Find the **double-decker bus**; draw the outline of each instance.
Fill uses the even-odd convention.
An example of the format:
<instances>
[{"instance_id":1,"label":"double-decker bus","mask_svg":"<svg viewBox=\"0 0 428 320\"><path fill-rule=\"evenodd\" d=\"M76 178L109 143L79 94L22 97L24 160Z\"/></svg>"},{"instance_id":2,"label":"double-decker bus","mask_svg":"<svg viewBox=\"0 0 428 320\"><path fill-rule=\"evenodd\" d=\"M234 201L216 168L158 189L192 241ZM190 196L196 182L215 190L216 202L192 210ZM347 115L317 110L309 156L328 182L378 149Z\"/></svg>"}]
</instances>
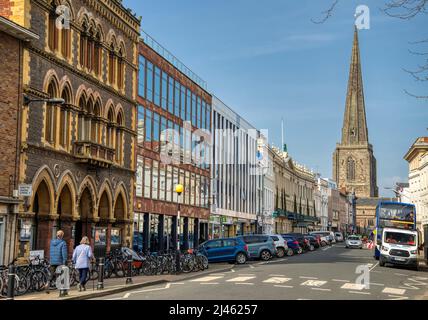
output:
<instances>
[{"instance_id":1,"label":"double-decker bus","mask_svg":"<svg viewBox=\"0 0 428 320\"><path fill-rule=\"evenodd\" d=\"M393 202L386 202L382 201L378 203L376 210L376 226L375 233L376 237L375 258L381 261L379 263L382 267L385 263L400 264L416 264L417 250L419 235L416 229L416 207L412 204Z\"/></svg>"}]
</instances>

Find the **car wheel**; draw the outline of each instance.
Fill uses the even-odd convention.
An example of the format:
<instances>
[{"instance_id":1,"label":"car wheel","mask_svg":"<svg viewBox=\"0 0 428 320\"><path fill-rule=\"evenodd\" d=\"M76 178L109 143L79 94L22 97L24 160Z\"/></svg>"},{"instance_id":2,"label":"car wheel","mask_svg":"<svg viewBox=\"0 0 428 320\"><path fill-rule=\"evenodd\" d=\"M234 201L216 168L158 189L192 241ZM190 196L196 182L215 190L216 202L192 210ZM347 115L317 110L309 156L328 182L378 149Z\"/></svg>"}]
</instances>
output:
<instances>
[{"instance_id":1,"label":"car wheel","mask_svg":"<svg viewBox=\"0 0 428 320\"><path fill-rule=\"evenodd\" d=\"M300 246L297 252L298 254L302 254L303 252L303 250Z\"/></svg>"},{"instance_id":2,"label":"car wheel","mask_svg":"<svg viewBox=\"0 0 428 320\"><path fill-rule=\"evenodd\" d=\"M245 264L247 260L247 258L245 254L241 252L236 255L236 263L239 264Z\"/></svg>"},{"instance_id":3,"label":"car wheel","mask_svg":"<svg viewBox=\"0 0 428 320\"><path fill-rule=\"evenodd\" d=\"M379 266L384 267L385 265L385 261L381 258L379 258Z\"/></svg>"},{"instance_id":4,"label":"car wheel","mask_svg":"<svg viewBox=\"0 0 428 320\"><path fill-rule=\"evenodd\" d=\"M309 250L310 251L314 251L315 249L314 245L310 245Z\"/></svg>"},{"instance_id":5,"label":"car wheel","mask_svg":"<svg viewBox=\"0 0 428 320\"><path fill-rule=\"evenodd\" d=\"M281 258L285 256L285 254L286 254L284 249L282 248L278 248L277 250L277 254L278 258Z\"/></svg>"},{"instance_id":6,"label":"car wheel","mask_svg":"<svg viewBox=\"0 0 428 320\"><path fill-rule=\"evenodd\" d=\"M260 256L261 260L266 261L270 260L271 258L271 253L267 250L263 250L260 254Z\"/></svg>"},{"instance_id":7,"label":"car wheel","mask_svg":"<svg viewBox=\"0 0 428 320\"><path fill-rule=\"evenodd\" d=\"M294 251L293 250L289 248L287 251L287 256L293 256L294 255Z\"/></svg>"}]
</instances>

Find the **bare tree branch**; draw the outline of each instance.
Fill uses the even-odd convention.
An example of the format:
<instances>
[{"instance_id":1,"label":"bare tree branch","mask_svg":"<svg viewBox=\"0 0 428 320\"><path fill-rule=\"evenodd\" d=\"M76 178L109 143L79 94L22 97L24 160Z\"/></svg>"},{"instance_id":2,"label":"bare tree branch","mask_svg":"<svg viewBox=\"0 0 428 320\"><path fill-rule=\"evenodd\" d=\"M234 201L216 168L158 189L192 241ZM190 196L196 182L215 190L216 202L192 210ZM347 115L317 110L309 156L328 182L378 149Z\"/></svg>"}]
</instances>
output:
<instances>
[{"instance_id":1,"label":"bare tree branch","mask_svg":"<svg viewBox=\"0 0 428 320\"><path fill-rule=\"evenodd\" d=\"M427 14L427 8L428 0L392 0L385 3L385 8L381 9L388 16L405 20L408 20L420 14Z\"/></svg>"},{"instance_id":2,"label":"bare tree branch","mask_svg":"<svg viewBox=\"0 0 428 320\"><path fill-rule=\"evenodd\" d=\"M312 18L311 19L312 22L316 24L321 24L323 23L331 17L334 10L336 6L339 1L340 0L335 0L330 7L330 8L325 11L321 12L324 16L322 19L317 21Z\"/></svg>"},{"instance_id":3,"label":"bare tree branch","mask_svg":"<svg viewBox=\"0 0 428 320\"><path fill-rule=\"evenodd\" d=\"M415 95L411 93L406 90L404 90L405 93L410 96L418 99L424 99L428 100L428 96L421 96Z\"/></svg>"}]
</instances>

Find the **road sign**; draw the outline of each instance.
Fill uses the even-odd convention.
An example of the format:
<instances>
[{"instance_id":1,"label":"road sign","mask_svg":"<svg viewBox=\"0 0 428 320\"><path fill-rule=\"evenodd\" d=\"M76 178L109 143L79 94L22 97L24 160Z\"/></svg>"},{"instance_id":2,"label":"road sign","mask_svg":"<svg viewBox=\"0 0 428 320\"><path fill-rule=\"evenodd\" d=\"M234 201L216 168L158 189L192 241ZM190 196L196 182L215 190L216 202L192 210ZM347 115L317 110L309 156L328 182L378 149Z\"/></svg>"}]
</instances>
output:
<instances>
[{"instance_id":1,"label":"road sign","mask_svg":"<svg viewBox=\"0 0 428 320\"><path fill-rule=\"evenodd\" d=\"M30 184L20 184L18 187L19 196L27 197L31 197L32 195L32 185Z\"/></svg>"}]
</instances>

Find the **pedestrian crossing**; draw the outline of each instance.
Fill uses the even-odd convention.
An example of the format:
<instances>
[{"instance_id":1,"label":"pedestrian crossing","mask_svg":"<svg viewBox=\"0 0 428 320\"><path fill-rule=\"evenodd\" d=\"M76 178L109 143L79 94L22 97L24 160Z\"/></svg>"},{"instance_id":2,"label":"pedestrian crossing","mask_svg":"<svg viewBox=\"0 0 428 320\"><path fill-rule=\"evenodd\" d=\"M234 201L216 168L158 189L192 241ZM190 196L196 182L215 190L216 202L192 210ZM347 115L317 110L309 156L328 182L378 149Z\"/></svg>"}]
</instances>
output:
<instances>
[{"instance_id":1,"label":"pedestrian crossing","mask_svg":"<svg viewBox=\"0 0 428 320\"><path fill-rule=\"evenodd\" d=\"M366 285L355 283L355 280L335 279L319 279L315 277L307 276L301 276L294 278L288 277L282 274L273 274L261 276L254 274L235 273L231 272L223 274L212 274L191 280L188 282L197 283L204 285L217 285L222 284L248 286L253 286L257 284L268 285L280 289L306 288L315 292L324 293L340 290L353 295L370 296L372 293L385 295L385 299L398 300L404 300L409 298L405 296L407 289L388 287L383 284L377 283L369 283L376 286L364 286Z\"/></svg>"}]
</instances>

